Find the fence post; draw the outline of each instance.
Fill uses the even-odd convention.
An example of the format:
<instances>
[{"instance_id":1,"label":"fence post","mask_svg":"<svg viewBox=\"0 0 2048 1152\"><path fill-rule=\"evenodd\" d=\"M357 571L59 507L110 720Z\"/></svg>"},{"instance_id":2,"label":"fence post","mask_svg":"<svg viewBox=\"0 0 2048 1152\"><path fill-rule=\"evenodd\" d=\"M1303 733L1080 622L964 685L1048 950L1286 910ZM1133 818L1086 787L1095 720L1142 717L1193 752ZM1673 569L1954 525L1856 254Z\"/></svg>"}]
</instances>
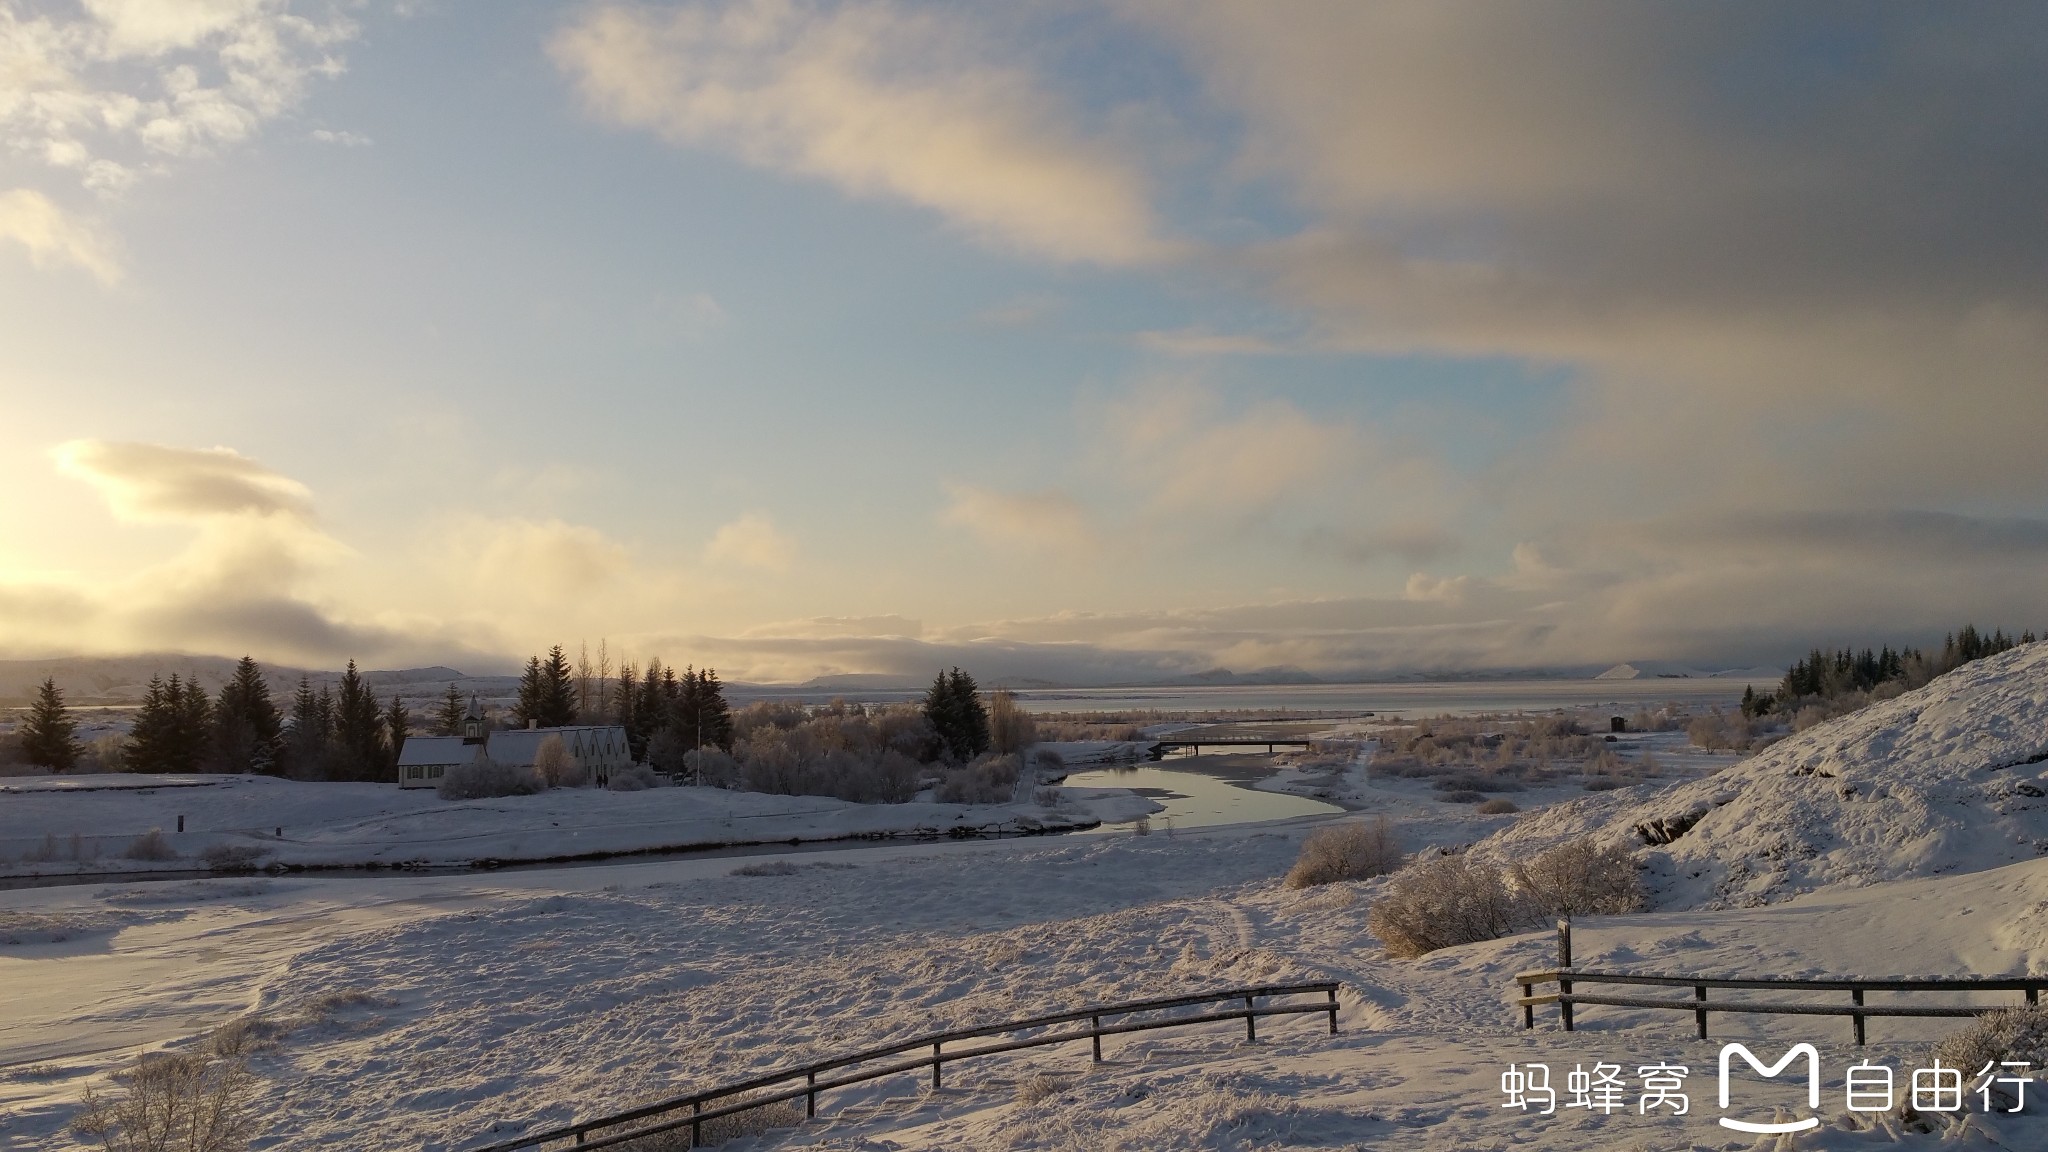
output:
<instances>
[{"instance_id":1,"label":"fence post","mask_svg":"<svg viewBox=\"0 0 2048 1152\"><path fill-rule=\"evenodd\" d=\"M934 1056L932 1070L932 1086L935 1091L941 1087L941 1042L935 1041L933 1045Z\"/></svg>"},{"instance_id":2,"label":"fence post","mask_svg":"<svg viewBox=\"0 0 2048 1152\"><path fill-rule=\"evenodd\" d=\"M701 1120L700 1115L703 1109L701 1099L692 1102L691 1140L690 1148L694 1149L701 1146Z\"/></svg>"},{"instance_id":3,"label":"fence post","mask_svg":"<svg viewBox=\"0 0 2048 1152\"><path fill-rule=\"evenodd\" d=\"M816 1117L816 1072L813 1070L806 1073L807 1084L806 1109L806 1115L807 1119Z\"/></svg>"},{"instance_id":4,"label":"fence post","mask_svg":"<svg viewBox=\"0 0 2048 1152\"><path fill-rule=\"evenodd\" d=\"M1534 1013L1534 1005L1526 1002L1523 1004L1524 1014L1524 1030L1533 1029ZM1533 996L1533 983L1524 981L1521 986L1525 1002Z\"/></svg>"},{"instance_id":5,"label":"fence post","mask_svg":"<svg viewBox=\"0 0 2048 1152\"><path fill-rule=\"evenodd\" d=\"M1703 1040L1707 1039L1708 1031L1707 1010L1703 1007L1695 1009L1698 1037ZM1696 1001L1703 1005L1707 998L1707 985L1699 984L1694 987Z\"/></svg>"},{"instance_id":6,"label":"fence post","mask_svg":"<svg viewBox=\"0 0 2048 1152\"><path fill-rule=\"evenodd\" d=\"M1253 997L1247 996L1245 1000L1247 1011L1246 1021L1247 1037L1247 1043L1256 1043L1255 1022L1255 1006Z\"/></svg>"},{"instance_id":7,"label":"fence post","mask_svg":"<svg viewBox=\"0 0 2048 1152\"><path fill-rule=\"evenodd\" d=\"M1859 1046L1865 1045L1866 1039L1866 1030L1865 1017L1860 1013L1852 1013L1852 1018L1855 1044ZM1859 1007L1864 1006L1864 989L1851 989L1853 1003Z\"/></svg>"},{"instance_id":8,"label":"fence post","mask_svg":"<svg viewBox=\"0 0 2048 1152\"><path fill-rule=\"evenodd\" d=\"M1329 1003L1328 1009L1330 1034L1335 1035L1338 1030L1337 1022L1338 1002L1336 989L1333 985L1328 991Z\"/></svg>"},{"instance_id":9,"label":"fence post","mask_svg":"<svg viewBox=\"0 0 2048 1152\"><path fill-rule=\"evenodd\" d=\"M1101 1020L1099 1016L1091 1017L1091 1039L1093 1051L1093 1062L1098 1063L1102 1062L1101 1032L1100 1034Z\"/></svg>"},{"instance_id":10,"label":"fence post","mask_svg":"<svg viewBox=\"0 0 2048 1152\"><path fill-rule=\"evenodd\" d=\"M1561 1019L1565 1032L1574 1031L1573 1007L1569 998L1573 985L1567 974L1571 967L1571 924L1568 915L1557 919L1557 937Z\"/></svg>"},{"instance_id":11,"label":"fence post","mask_svg":"<svg viewBox=\"0 0 2048 1152\"><path fill-rule=\"evenodd\" d=\"M2030 985L2025 990L2025 995L2026 1003L2030 1006L2034 1006L2038 1005L2038 999L2039 987Z\"/></svg>"}]
</instances>

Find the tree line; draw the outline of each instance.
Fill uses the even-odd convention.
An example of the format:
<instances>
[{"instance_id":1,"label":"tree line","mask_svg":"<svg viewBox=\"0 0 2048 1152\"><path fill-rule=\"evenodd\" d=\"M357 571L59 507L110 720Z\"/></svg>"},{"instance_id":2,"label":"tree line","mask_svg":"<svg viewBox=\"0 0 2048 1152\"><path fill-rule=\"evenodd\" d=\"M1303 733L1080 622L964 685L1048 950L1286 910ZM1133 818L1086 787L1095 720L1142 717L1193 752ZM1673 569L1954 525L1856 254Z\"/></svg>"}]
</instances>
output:
<instances>
[{"instance_id":1,"label":"tree line","mask_svg":"<svg viewBox=\"0 0 2048 1152\"><path fill-rule=\"evenodd\" d=\"M1808 705L1835 701L1856 694L1883 694L1913 689L1963 665L2037 641L2031 629L2014 638L1999 629L1985 634L1969 623L1946 636L1942 648L1931 654L1912 647L1827 651L1817 648L1790 666L1775 692L1759 693L1746 687L1741 711L1749 717L1796 713Z\"/></svg>"}]
</instances>

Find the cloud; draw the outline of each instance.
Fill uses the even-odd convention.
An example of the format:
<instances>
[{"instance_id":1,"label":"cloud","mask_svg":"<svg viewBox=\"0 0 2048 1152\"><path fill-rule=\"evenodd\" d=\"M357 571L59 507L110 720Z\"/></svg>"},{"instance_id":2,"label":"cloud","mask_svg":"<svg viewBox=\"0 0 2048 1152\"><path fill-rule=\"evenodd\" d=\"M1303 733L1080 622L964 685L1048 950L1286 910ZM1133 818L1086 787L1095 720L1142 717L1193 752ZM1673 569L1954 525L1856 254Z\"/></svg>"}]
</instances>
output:
<instances>
[{"instance_id":1,"label":"cloud","mask_svg":"<svg viewBox=\"0 0 2048 1152\"><path fill-rule=\"evenodd\" d=\"M1573 369L1578 410L1504 482L1520 492L1516 516L1554 515L1563 503L1618 515L1630 501L1748 505L1787 491L1836 505L1981 499L2033 502L2048 494L2048 458L2031 446L2048 413L2038 367L2048 356L2048 229L2039 228L2039 176L2048 166L2048 138L2026 127L2048 115L2048 13L2036 8L1894 8L1848 26L1833 8L1736 2L1692 11L1653 5L1490 4L1448 0L1372 4L1135 0L1123 9L1179 47L1217 105L1240 125L1235 170L1284 190L1305 222L1294 234L1240 246L1233 254L1248 283L1311 315L1321 347L1365 352L1514 358ZM1940 467L1900 468L1898 461L1933 457Z\"/></svg>"},{"instance_id":2,"label":"cloud","mask_svg":"<svg viewBox=\"0 0 2048 1152\"><path fill-rule=\"evenodd\" d=\"M308 137L316 142L332 144L347 148L366 147L373 144L372 139L366 135L348 130L323 129L315 129L308 133Z\"/></svg>"},{"instance_id":3,"label":"cloud","mask_svg":"<svg viewBox=\"0 0 2048 1152\"><path fill-rule=\"evenodd\" d=\"M949 8L876 2L817 4L780 0L736 0L725 4L664 7L601 3L588 6L556 36L551 51L593 113L620 125L651 130L673 143L727 152L756 167L824 180L848 194L902 201L935 211L955 226L994 244L1057 261L1127 266L1166 258L1176 247L1158 237L1144 177L1111 142L1085 134L1061 100Z\"/></svg>"},{"instance_id":4,"label":"cloud","mask_svg":"<svg viewBox=\"0 0 2048 1152\"><path fill-rule=\"evenodd\" d=\"M1070 302L1062 296L1045 293L1026 293L1013 298L1001 304L984 310L976 315L977 323L996 328L1023 328L1038 325L1065 311Z\"/></svg>"},{"instance_id":5,"label":"cloud","mask_svg":"<svg viewBox=\"0 0 2048 1152\"><path fill-rule=\"evenodd\" d=\"M63 264L83 269L105 285L112 286L122 280L123 271L113 243L38 192L27 189L16 189L0 194L0 240L11 240L24 246L33 265L42 268Z\"/></svg>"},{"instance_id":6,"label":"cloud","mask_svg":"<svg viewBox=\"0 0 2048 1152\"><path fill-rule=\"evenodd\" d=\"M794 561L796 553L796 541L778 528L765 513L750 512L718 529L706 549L706 558L711 561L778 573L787 571Z\"/></svg>"},{"instance_id":7,"label":"cloud","mask_svg":"<svg viewBox=\"0 0 2048 1152\"><path fill-rule=\"evenodd\" d=\"M0 9L0 137L17 155L75 175L83 187L104 194L118 193L138 176L176 158L209 154L248 140L265 124L297 107L314 77L336 75L344 67L337 51L357 34L345 0L89 0L67 13L19 14L12 5Z\"/></svg>"},{"instance_id":8,"label":"cloud","mask_svg":"<svg viewBox=\"0 0 2048 1152\"><path fill-rule=\"evenodd\" d=\"M409 654L476 652L434 625L414 622L404 631L342 612L318 594L316 578L352 552L316 526L312 496L303 484L229 448L195 449L144 443L79 440L61 445L50 454L61 473L94 486L120 520L186 526L193 536L179 552L112 582L61 586L32 581L0 585L0 651L49 653L175 651L229 654L255 653L266 659L313 662L400 657Z\"/></svg>"},{"instance_id":9,"label":"cloud","mask_svg":"<svg viewBox=\"0 0 2048 1152\"><path fill-rule=\"evenodd\" d=\"M1069 555L1083 554L1094 550L1100 542L1080 504L1064 492L1009 493L948 481L944 486L950 501L939 517L943 523L964 528L991 547Z\"/></svg>"},{"instance_id":10,"label":"cloud","mask_svg":"<svg viewBox=\"0 0 2048 1152\"><path fill-rule=\"evenodd\" d=\"M180 521L247 514L310 518L310 495L304 485L228 448L187 449L147 443L76 440L59 445L52 454L62 472L98 487L118 516L128 519Z\"/></svg>"},{"instance_id":11,"label":"cloud","mask_svg":"<svg viewBox=\"0 0 2048 1152\"><path fill-rule=\"evenodd\" d=\"M1198 327L1173 330L1144 331L1137 334L1135 340L1140 347L1148 351L1179 357L1234 356L1239 355L1275 355L1287 350L1267 337L1250 334L1217 333Z\"/></svg>"}]
</instances>

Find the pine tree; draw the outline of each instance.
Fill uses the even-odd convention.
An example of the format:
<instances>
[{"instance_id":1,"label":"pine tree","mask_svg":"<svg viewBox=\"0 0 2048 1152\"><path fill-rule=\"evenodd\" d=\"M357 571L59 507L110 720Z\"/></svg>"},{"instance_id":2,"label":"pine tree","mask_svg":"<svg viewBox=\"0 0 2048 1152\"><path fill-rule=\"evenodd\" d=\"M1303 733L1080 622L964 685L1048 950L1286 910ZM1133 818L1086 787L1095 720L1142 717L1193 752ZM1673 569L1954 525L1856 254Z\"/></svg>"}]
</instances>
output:
<instances>
[{"instance_id":1,"label":"pine tree","mask_svg":"<svg viewBox=\"0 0 2048 1152\"><path fill-rule=\"evenodd\" d=\"M447 687L446 691L434 715L436 731L442 736L461 736L467 711L465 699L452 681Z\"/></svg>"},{"instance_id":2,"label":"pine tree","mask_svg":"<svg viewBox=\"0 0 2048 1152\"><path fill-rule=\"evenodd\" d=\"M632 758L636 761L641 761L644 753L644 738L638 738L635 734L639 731L636 714L637 704L637 676L635 667L628 661L621 665L617 690L613 705L614 709L613 721L626 730Z\"/></svg>"},{"instance_id":3,"label":"pine tree","mask_svg":"<svg viewBox=\"0 0 2048 1152\"><path fill-rule=\"evenodd\" d=\"M540 658L532 655L523 671L519 682L513 713L520 727L538 726L547 707L547 680Z\"/></svg>"},{"instance_id":4,"label":"pine tree","mask_svg":"<svg viewBox=\"0 0 2048 1152\"><path fill-rule=\"evenodd\" d=\"M558 644L550 649L548 658L541 667L544 679L543 706L540 721L541 727L561 727L576 724L578 705L574 674L563 648Z\"/></svg>"},{"instance_id":5,"label":"pine tree","mask_svg":"<svg viewBox=\"0 0 2048 1152\"><path fill-rule=\"evenodd\" d=\"M698 677L701 703L702 728L701 743L716 746L730 753L733 743L733 726L731 709L724 696L722 682L713 669L707 668Z\"/></svg>"},{"instance_id":6,"label":"pine tree","mask_svg":"<svg viewBox=\"0 0 2048 1152\"><path fill-rule=\"evenodd\" d=\"M980 698L976 681L956 666L950 673L939 673L928 692L923 707L926 716L943 742L950 757L957 762L966 762L986 751L991 741L987 711Z\"/></svg>"},{"instance_id":7,"label":"pine tree","mask_svg":"<svg viewBox=\"0 0 2048 1152\"><path fill-rule=\"evenodd\" d=\"M401 697L395 694L384 716L384 721L388 743L386 760L395 775L396 764L410 731L411 717Z\"/></svg>"},{"instance_id":8,"label":"pine tree","mask_svg":"<svg viewBox=\"0 0 2048 1152\"><path fill-rule=\"evenodd\" d=\"M162 766L169 757L173 716L166 702L166 686L159 675L153 675L147 687L136 718L131 728L127 762L131 772L154 773L167 770Z\"/></svg>"},{"instance_id":9,"label":"pine tree","mask_svg":"<svg viewBox=\"0 0 2048 1152\"><path fill-rule=\"evenodd\" d=\"M373 693L361 676L354 661L347 663L334 704L334 745L340 761L341 778L353 780L375 780L384 777L385 757L382 711Z\"/></svg>"},{"instance_id":10,"label":"pine tree","mask_svg":"<svg viewBox=\"0 0 2048 1152\"><path fill-rule=\"evenodd\" d=\"M22 751L28 763L44 767L58 773L68 772L76 766L80 750L76 737L76 722L66 711L61 692L51 678L46 678L39 687L37 696L20 728Z\"/></svg>"},{"instance_id":11,"label":"pine tree","mask_svg":"<svg viewBox=\"0 0 2048 1152\"><path fill-rule=\"evenodd\" d=\"M327 698L324 686L320 693L315 693L308 678L302 676L300 684L294 695L289 733L287 737L287 767L291 774L300 779L325 779L329 774L328 765L332 723L331 701Z\"/></svg>"},{"instance_id":12,"label":"pine tree","mask_svg":"<svg viewBox=\"0 0 2048 1152\"><path fill-rule=\"evenodd\" d=\"M282 719L272 699L258 664L247 655L238 662L234 675L222 686L213 710L209 760L213 770L236 773L251 772L274 774L281 771L284 753Z\"/></svg>"}]
</instances>

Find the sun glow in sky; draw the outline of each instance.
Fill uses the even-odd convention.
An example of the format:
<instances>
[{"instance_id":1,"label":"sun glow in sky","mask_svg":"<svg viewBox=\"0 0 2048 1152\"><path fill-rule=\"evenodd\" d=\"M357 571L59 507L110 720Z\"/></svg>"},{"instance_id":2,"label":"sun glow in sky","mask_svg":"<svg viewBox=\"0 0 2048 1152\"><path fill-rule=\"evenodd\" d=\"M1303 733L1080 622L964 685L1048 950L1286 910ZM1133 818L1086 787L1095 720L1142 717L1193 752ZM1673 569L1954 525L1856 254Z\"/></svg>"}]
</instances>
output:
<instances>
[{"instance_id":1,"label":"sun glow in sky","mask_svg":"<svg viewBox=\"0 0 2048 1152\"><path fill-rule=\"evenodd\" d=\"M435 0L0 0L0 657L180 650L325 666L449 663L480 671L580 638L763 680L968 665L986 678L1102 682L1287 666L1325 675L1671 661L1714 667L1777 662L1813 643L1921 642L1962 621L2038 628L2048 539L2048 242L2040 195L2048 165L2048 14L2035 5L1921 6L1224 2L460 3Z\"/></svg>"}]
</instances>

